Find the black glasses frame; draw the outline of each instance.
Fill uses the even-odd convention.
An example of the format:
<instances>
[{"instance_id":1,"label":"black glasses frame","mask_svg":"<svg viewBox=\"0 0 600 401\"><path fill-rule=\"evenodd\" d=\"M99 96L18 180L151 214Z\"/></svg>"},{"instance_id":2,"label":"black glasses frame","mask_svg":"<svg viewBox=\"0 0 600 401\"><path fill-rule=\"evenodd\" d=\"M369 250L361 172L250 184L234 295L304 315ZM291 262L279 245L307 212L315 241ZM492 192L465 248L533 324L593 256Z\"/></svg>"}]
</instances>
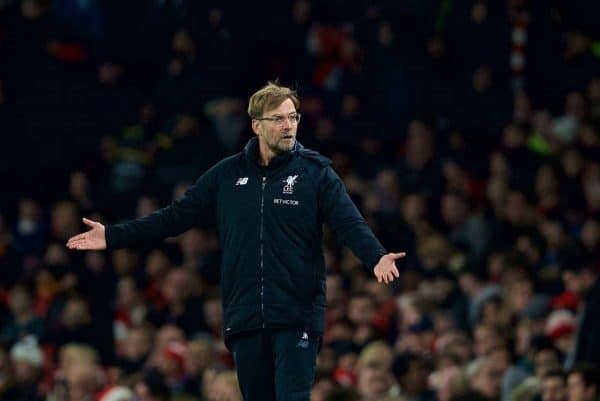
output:
<instances>
[{"instance_id":1,"label":"black glasses frame","mask_svg":"<svg viewBox=\"0 0 600 401\"><path fill-rule=\"evenodd\" d=\"M294 120L296 124L300 122L301 118L301 113L297 113L292 116L277 116L269 117L253 118L256 120L261 121L265 120L268 121L276 122L274 123L282 124L286 118L287 119L290 120L290 117Z\"/></svg>"}]
</instances>

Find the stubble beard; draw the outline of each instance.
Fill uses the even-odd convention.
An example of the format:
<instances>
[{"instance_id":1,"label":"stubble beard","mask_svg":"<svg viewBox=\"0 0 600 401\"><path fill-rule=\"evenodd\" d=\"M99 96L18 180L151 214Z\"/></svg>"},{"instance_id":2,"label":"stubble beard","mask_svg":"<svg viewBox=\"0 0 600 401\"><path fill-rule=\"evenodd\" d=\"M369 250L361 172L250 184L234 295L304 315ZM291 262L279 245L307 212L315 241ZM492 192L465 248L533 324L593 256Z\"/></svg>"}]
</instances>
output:
<instances>
[{"instance_id":1,"label":"stubble beard","mask_svg":"<svg viewBox=\"0 0 600 401\"><path fill-rule=\"evenodd\" d=\"M295 136L293 139L289 141L289 145L284 139L278 139L275 143L271 144L268 144L269 149L275 154L278 155L286 152L291 151L296 143L296 141Z\"/></svg>"}]
</instances>

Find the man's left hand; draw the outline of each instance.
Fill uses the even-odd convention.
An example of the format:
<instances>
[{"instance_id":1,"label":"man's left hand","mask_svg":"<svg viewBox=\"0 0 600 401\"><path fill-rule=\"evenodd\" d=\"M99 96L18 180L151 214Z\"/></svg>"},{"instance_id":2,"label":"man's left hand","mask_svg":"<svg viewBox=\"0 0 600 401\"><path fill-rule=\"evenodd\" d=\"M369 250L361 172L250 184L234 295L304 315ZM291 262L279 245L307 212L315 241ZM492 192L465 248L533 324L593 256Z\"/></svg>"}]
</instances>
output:
<instances>
[{"instance_id":1,"label":"man's left hand","mask_svg":"<svg viewBox=\"0 0 600 401\"><path fill-rule=\"evenodd\" d=\"M403 258L407 254L404 252L399 253L389 253L381 257L374 269L374 273L379 283L383 282L387 284L393 281L394 279L399 277L399 272L395 263L395 260Z\"/></svg>"}]
</instances>

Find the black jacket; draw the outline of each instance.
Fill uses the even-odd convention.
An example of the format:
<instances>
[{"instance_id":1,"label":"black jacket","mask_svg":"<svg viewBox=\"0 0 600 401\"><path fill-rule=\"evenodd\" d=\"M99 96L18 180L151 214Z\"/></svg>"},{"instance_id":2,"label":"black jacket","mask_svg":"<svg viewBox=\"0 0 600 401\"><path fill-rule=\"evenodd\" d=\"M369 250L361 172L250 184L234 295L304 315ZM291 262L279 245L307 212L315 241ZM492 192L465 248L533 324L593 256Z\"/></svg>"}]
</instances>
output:
<instances>
[{"instance_id":1,"label":"black jacket","mask_svg":"<svg viewBox=\"0 0 600 401\"><path fill-rule=\"evenodd\" d=\"M322 249L322 224L327 223L341 243L348 246L365 265L372 269L386 251L375 237L346 192L341 180L330 166L330 161L316 152L303 148L298 142L293 150L275 157L266 169L258 164L258 141L253 137L243 151L221 161L201 176L182 198L146 217L106 228L107 245L109 249L154 241L180 234L210 216L215 216L222 248L221 282L225 333L226 339L235 333L263 328L296 328L318 333L323 333L325 305L325 267Z\"/></svg>"}]
</instances>

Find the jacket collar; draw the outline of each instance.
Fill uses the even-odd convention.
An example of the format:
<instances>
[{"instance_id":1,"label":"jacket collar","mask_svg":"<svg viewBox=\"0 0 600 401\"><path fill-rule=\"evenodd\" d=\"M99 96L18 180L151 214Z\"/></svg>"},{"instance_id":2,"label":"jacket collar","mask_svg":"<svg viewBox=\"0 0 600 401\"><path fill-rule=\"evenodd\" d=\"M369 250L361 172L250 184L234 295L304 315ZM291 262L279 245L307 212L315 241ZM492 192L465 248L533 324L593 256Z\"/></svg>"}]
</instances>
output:
<instances>
[{"instance_id":1,"label":"jacket collar","mask_svg":"<svg viewBox=\"0 0 600 401\"><path fill-rule=\"evenodd\" d=\"M244 148L243 152L246 159L251 162L257 166L265 168L261 164L259 160L259 147L258 138L254 135L247 143ZM269 164L268 169L276 168L288 162L294 156L305 147L296 140L296 141L292 150L279 154L274 157Z\"/></svg>"}]
</instances>

